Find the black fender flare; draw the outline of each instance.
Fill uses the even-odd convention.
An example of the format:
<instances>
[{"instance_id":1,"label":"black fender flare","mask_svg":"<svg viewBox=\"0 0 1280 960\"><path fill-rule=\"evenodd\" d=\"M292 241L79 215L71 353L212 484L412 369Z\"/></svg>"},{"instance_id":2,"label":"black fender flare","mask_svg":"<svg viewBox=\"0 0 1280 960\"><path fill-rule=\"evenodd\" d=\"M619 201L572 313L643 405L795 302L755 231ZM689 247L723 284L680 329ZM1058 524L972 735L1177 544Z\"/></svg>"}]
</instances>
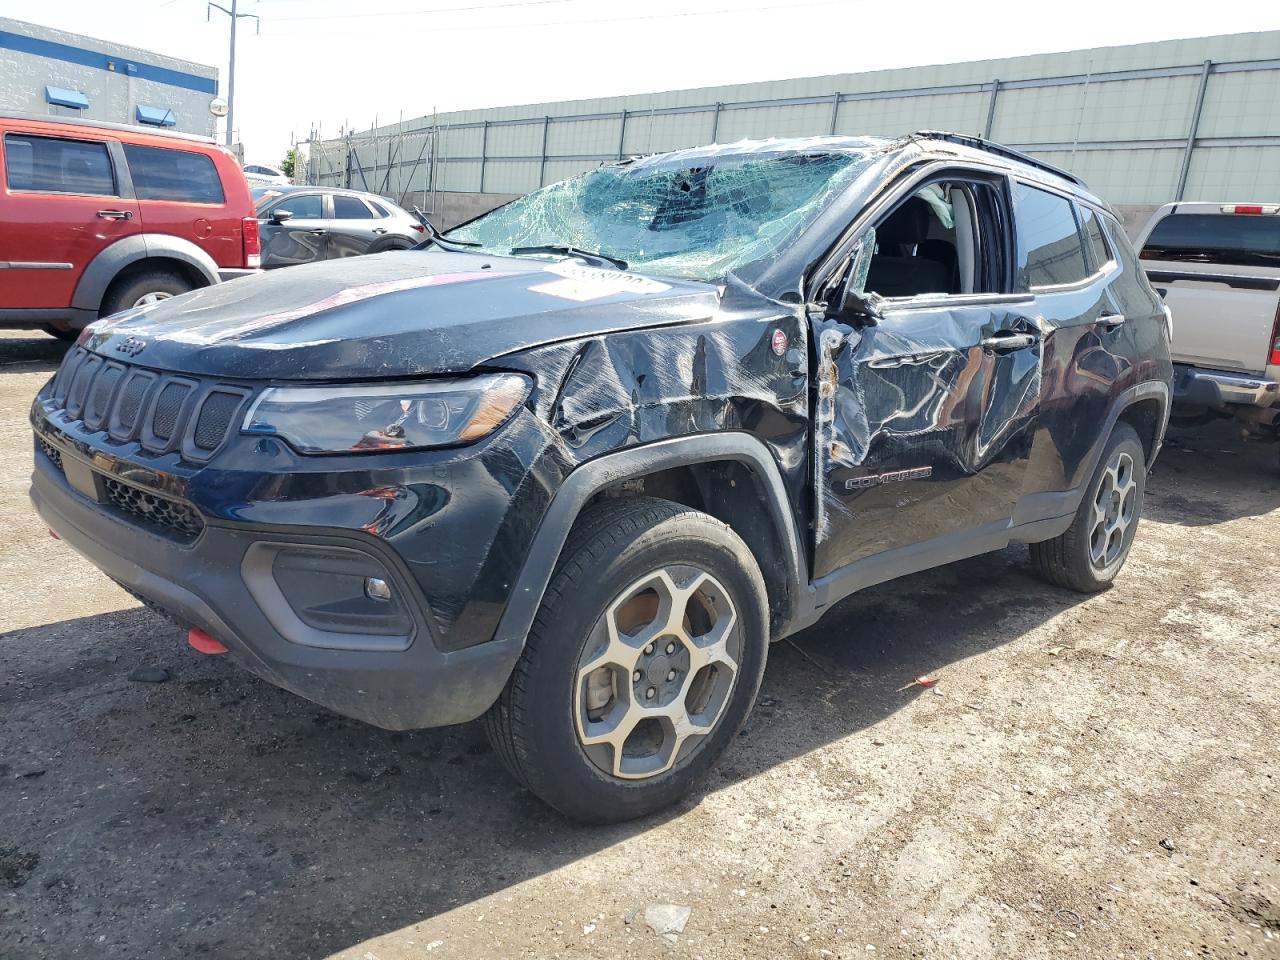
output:
<instances>
[{"instance_id":1,"label":"black fender flare","mask_svg":"<svg viewBox=\"0 0 1280 960\"><path fill-rule=\"evenodd\" d=\"M96 317L108 288L124 269L138 262L153 258L161 258L179 261L204 278L206 286L219 283L219 267L209 254L192 242L173 235L140 233L119 239L102 250L88 263L78 281L72 300L72 307L79 310L91 311Z\"/></svg>"},{"instance_id":2,"label":"black fender flare","mask_svg":"<svg viewBox=\"0 0 1280 960\"><path fill-rule=\"evenodd\" d=\"M778 465L767 447L754 436L739 431L674 438L611 452L580 465L570 473L556 493L539 526L495 633L494 641L524 643L572 527L592 495L609 486L664 469L728 460L742 463L759 479L781 546L791 584L788 607L775 637L785 636L796 617L800 590L808 584L801 543Z\"/></svg>"}]
</instances>

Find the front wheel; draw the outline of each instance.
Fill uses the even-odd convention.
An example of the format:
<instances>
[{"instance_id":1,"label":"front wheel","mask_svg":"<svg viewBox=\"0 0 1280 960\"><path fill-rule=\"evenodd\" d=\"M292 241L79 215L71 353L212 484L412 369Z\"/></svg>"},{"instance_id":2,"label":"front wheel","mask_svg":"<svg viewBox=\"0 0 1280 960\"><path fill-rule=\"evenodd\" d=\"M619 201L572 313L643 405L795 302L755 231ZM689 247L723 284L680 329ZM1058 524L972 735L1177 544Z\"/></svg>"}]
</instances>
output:
<instances>
[{"instance_id":1,"label":"front wheel","mask_svg":"<svg viewBox=\"0 0 1280 960\"><path fill-rule=\"evenodd\" d=\"M1063 534L1051 540L1030 545L1031 558L1037 573L1051 583L1081 592L1097 592L1108 587L1120 572L1130 551L1141 515L1145 490L1146 471L1144 448L1135 430L1128 423L1117 423L1070 528Z\"/></svg>"},{"instance_id":2,"label":"front wheel","mask_svg":"<svg viewBox=\"0 0 1280 960\"><path fill-rule=\"evenodd\" d=\"M638 498L606 501L586 511L576 525L550 583L520 659L501 697L485 717L486 731L504 765L535 794L570 817L598 824L632 819L666 807L694 788L743 724L755 700L765 665L768 638L766 593L760 570L746 545L723 522L670 501Z\"/></svg>"}]
</instances>

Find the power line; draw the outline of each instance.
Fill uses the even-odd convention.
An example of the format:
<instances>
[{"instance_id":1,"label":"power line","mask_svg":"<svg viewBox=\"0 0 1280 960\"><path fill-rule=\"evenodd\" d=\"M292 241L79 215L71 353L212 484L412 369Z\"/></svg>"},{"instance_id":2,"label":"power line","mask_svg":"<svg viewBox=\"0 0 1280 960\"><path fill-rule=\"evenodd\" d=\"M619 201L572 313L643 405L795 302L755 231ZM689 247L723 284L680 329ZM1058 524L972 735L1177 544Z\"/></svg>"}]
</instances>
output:
<instances>
[{"instance_id":1,"label":"power line","mask_svg":"<svg viewBox=\"0 0 1280 960\"><path fill-rule=\"evenodd\" d=\"M511 2L457 7L450 7L425 10L381 11L341 14L328 14L274 17L279 21L315 21L357 19L361 20L376 17L392 17L429 16L462 12L486 11L499 9L531 7L578 2L578 0L511 0Z\"/></svg>"}]
</instances>

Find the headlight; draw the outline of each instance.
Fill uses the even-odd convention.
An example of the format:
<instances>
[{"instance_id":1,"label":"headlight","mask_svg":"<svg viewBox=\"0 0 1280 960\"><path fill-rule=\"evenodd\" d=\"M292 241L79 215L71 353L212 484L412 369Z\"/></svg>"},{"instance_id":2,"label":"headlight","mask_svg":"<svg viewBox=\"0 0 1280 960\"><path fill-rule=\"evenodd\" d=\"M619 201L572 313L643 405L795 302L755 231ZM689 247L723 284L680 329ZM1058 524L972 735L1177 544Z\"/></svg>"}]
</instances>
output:
<instances>
[{"instance_id":1,"label":"headlight","mask_svg":"<svg viewBox=\"0 0 1280 960\"><path fill-rule=\"evenodd\" d=\"M268 388L248 411L242 429L244 433L279 436L302 453L340 453L371 450L409 450L469 443L486 436L502 424L529 393L530 381L519 374L493 374L458 380L365 386L319 386Z\"/></svg>"}]
</instances>

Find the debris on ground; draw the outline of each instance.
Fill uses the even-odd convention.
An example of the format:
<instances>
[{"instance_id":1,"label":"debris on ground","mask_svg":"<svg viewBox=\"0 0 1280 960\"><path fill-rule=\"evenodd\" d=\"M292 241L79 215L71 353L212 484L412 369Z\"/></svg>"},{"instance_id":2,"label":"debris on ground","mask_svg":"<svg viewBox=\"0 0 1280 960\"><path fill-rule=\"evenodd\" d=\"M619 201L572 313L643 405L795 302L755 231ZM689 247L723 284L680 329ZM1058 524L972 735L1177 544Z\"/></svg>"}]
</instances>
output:
<instances>
[{"instance_id":1,"label":"debris on ground","mask_svg":"<svg viewBox=\"0 0 1280 960\"><path fill-rule=\"evenodd\" d=\"M1169 838L1162 838L1159 842L1160 847L1171 853L1176 851L1176 847Z\"/></svg>"},{"instance_id":2,"label":"debris on ground","mask_svg":"<svg viewBox=\"0 0 1280 960\"><path fill-rule=\"evenodd\" d=\"M171 677L166 669L150 665L142 665L137 667L129 674L128 679L135 682L154 683L160 683L166 681Z\"/></svg>"},{"instance_id":3,"label":"debris on ground","mask_svg":"<svg viewBox=\"0 0 1280 960\"><path fill-rule=\"evenodd\" d=\"M900 688L898 692L902 692L917 686L925 688L933 688L938 682L938 678L927 675L923 675L916 678L916 679Z\"/></svg>"},{"instance_id":4,"label":"debris on ground","mask_svg":"<svg viewBox=\"0 0 1280 960\"><path fill-rule=\"evenodd\" d=\"M645 908L644 915L645 922L653 933L674 944L684 929L691 912L691 907L671 904L650 904Z\"/></svg>"}]
</instances>

